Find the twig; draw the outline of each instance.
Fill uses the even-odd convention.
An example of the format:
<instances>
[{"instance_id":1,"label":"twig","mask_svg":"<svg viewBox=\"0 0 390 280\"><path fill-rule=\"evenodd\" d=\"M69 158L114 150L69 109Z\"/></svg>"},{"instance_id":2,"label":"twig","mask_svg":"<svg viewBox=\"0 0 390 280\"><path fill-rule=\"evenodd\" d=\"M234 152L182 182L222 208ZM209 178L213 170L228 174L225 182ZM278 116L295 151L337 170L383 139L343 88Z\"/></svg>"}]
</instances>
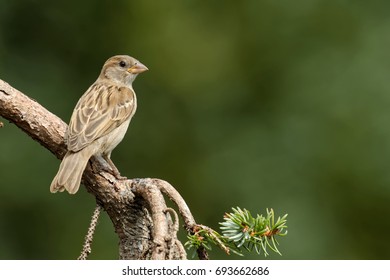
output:
<instances>
[{"instance_id":1,"label":"twig","mask_svg":"<svg viewBox=\"0 0 390 280\"><path fill-rule=\"evenodd\" d=\"M93 236L96 229L97 223L102 209L100 205L98 203L91 218L91 220L90 225L86 236L85 237L85 241L80 255L77 260L86 260L91 252L91 245L93 240Z\"/></svg>"}]
</instances>

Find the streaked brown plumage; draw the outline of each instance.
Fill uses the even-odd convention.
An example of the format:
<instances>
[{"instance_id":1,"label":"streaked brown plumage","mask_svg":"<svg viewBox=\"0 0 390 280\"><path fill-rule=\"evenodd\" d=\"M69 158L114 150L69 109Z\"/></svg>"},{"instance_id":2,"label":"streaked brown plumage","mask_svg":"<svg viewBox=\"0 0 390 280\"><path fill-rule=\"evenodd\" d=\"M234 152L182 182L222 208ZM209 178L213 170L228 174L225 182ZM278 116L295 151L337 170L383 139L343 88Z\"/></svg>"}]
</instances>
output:
<instances>
[{"instance_id":1,"label":"streaked brown plumage","mask_svg":"<svg viewBox=\"0 0 390 280\"><path fill-rule=\"evenodd\" d=\"M131 56L119 55L110 58L106 61L98 78L84 94L78 102L73 112L65 137L68 150L62 161L58 172L51 184L49 191L54 192L67 190L71 195L78 191L82 175L90 157L94 155L103 157L111 167L116 176L120 174L113 164L110 158L112 150L120 143L126 132L131 119L135 112L137 107L137 102L135 93L132 87L132 83L138 74L149 69Z\"/></svg>"}]
</instances>

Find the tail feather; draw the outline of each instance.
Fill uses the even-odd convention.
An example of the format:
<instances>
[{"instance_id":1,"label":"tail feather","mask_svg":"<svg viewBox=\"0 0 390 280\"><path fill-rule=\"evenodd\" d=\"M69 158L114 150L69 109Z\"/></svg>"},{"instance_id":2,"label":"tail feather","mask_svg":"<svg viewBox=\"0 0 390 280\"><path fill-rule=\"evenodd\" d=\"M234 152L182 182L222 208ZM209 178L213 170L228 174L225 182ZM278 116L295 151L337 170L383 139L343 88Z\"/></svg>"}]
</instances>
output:
<instances>
[{"instance_id":1,"label":"tail feather","mask_svg":"<svg viewBox=\"0 0 390 280\"><path fill-rule=\"evenodd\" d=\"M71 152L67 152L60 165L59 170L57 174L53 180L50 187L50 192L54 193L58 191L61 192L66 189L70 194L74 194L78 191L83 173L85 169L89 159L91 155L87 153L86 149L80 151L75 153Z\"/></svg>"}]
</instances>

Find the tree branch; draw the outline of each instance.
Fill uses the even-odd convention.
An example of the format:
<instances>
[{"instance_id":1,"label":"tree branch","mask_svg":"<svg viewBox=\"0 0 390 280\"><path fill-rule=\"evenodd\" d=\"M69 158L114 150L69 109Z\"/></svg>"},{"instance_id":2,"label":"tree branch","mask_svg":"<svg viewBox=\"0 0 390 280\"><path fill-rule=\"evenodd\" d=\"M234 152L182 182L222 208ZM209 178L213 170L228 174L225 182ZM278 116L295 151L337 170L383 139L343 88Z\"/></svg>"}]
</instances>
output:
<instances>
[{"instance_id":1,"label":"tree branch","mask_svg":"<svg viewBox=\"0 0 390 280\"><path fill-rule=\"evenodd\" d=\"M180 213L183 218L186 230L192 234L196 223L185 201L175 189L168 183L159 179L135 179L119 180L109 173L103 171L97 160L91 158L83 175L83 183L91 194L95 196L97 202L109 215L119 239L119 259L185 259L186 255L182 245L177 238L177 218L172 222L172 209L167 208L162 194L167 195L178 207ZM0 79L0 115L21 128L24 132L51 152L61 160L66 152L66 146L63 138L67 127L66 123L40 105L40 104L9 85Z\"/></svg>"}]
</instances>

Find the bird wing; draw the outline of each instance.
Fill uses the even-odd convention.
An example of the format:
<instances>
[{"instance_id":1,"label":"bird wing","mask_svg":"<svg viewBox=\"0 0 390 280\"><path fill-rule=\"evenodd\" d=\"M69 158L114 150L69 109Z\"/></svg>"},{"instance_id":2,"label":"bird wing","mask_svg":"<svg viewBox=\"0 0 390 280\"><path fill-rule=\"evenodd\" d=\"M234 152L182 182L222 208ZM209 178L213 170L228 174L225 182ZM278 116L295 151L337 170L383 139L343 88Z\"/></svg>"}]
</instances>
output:
<instances>
[{"instance_id":1,"label":"bird wing","mask_svg":"<svg viewBox=\"0 0 390 280\"><path fill-rule=\"evenodd\" d=\"M80 99L75 108L72 115L65 138L67 142L68 150L76 152L84 148L95 140L111 132L134 114L136 107L136 100L134 91L128 87L112 85L98 84L93 84Z\"/></svg>"}]
</instances>

